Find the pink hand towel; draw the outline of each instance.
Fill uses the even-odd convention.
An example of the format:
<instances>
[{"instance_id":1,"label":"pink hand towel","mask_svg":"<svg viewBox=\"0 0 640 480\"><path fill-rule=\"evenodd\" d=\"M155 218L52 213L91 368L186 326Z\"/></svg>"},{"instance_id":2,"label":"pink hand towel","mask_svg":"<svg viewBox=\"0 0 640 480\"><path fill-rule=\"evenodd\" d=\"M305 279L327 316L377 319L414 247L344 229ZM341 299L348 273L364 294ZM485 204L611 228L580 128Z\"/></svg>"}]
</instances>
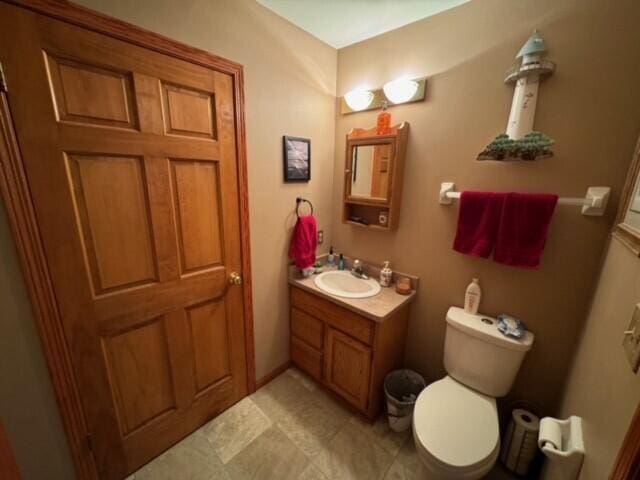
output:
<instances>
[{"instance_id":1,"label":"pink hand towel","mask_svg":"<svg viewBox=\"0 0 640 480\"><path fill-rule=\"evenodd\" d=\"M297 267L301 269L312 267L316 261L317 232L316 218L312 215L299 217L295 226L289 249L289 257L293 259Z\"/></svg>"},{"instance_id":2,"label":"pink hand towel","mask_svg":"<svg viewBox=\"0 0 640 480\"><path fill-rule=\"evenodd\" d=\"M510 193L506 197L499 226L493 258L496 262L517 267L532 268L537 268L540 262L540 258L545 246L548 229L558 200L558 196L549 194L532 194Z\"/></svg>"},{"instance_id":3,"label":"pink hand towel","mask_svg":"<svg viewBox=\"0 0 640 480\"><path fill-rule=\"evenodd\" d=\"M464 254L488 258L494 247L502 210L505 194L499 193L466 191L461 194L457 232L453 249Z\"/></svg>"}]
</instances>

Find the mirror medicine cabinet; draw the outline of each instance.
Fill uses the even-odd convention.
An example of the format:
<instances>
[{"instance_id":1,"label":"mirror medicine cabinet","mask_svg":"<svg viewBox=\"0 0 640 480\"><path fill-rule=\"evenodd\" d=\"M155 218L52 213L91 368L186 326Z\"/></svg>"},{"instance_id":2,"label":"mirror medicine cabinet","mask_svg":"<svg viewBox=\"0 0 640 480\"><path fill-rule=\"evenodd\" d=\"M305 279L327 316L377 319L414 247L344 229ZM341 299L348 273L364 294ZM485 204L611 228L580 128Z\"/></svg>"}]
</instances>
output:
<instances>
[{"instance_id":1,"label":"mirror medicine cabinet","mask_svg":"<svg viewBox=\"0 0 640 480\"><path fill-rule=\"evenodd\" d=\"M375 129L354 129L347 135L344 188L343 223L379 230L394 230L398 227L402 190L405 152L409 128L409 124L405 122L390 128L384 135L378 135Z\"/></svg>"}]
</instances>

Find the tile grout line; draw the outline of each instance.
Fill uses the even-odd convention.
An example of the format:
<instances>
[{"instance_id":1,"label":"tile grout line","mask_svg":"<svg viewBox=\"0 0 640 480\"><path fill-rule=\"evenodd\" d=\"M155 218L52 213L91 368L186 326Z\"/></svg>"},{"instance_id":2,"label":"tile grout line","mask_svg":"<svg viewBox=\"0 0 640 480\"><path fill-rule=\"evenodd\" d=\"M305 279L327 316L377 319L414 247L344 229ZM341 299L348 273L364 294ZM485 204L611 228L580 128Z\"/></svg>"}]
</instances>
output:
<instances>
[{"instance_id":1,"label":"tile grout line","mask_svg":"<svg viewBox=\"0 0 640 480\"><path fill-rule=\"evenodd\" d=\"M241 453L245 451L248 447L258 440L268 429L275 425L275 423L253 400L251 396L244 397L249 400L254 407L258 409L258 410L269 422L269 426L267 427L259 434L254 438L246 445L237 452L225 463L222 464L226 467L236 457Z\"/></svg>"},{"instance_id":2,"label":"tile grout line","mask_svg":"<svg viewBox=\"0 0 640 480\"><path fill-rule=\"evenodd\" d=\"M211 423L214 419L212 419L204 425L199 428L195 433L199 433L203 436L210 448L211 452L218 460L223 467L226 473L226 465L216 451L216 450L212 442L209 438L209 436L204 433L203 429Z\"/></svg>"},{"instance_id":3,"label":"tile grout line","mask_svg":"<svg viewBox=\"0 0 640 480\"><path fill-rule=\"evenodd\" d=\"M305 469L310 465L317 469L321 472L324 477L326 478L324 471L314 462L312 458L299 448L294 438L293 438L279 426L280 421L275 421L256 403L251 398L256 392L248 397L261 412L271 421L272 425L280 431L292 444L296 450L300 452L307 461ZM312 390L305 385L301 380L302 379L288 373L291 367L281 374L287 375L303 388L311 395L315 390ZM328 440L328 444L340 430L340 429ZM261 388L265 388L268 384L266 384ZM245 447L246 449L253 441Z\"/></svg>"},{"instance_id":4,"label":"tile grout line","mask_svg":"<svg viewBox=\"0 0 640 480\"><path fill-rule=\"evenodd\" d=\"M311 458L308 457L304 451L301 450L289 436L286 432L282 430L278 424L278 422L274 422L273 425L276 428L289 440L297 451L301 453L303 457L307 460L307 463L302 471L306 470L306 468L310 465L312 465L317 468L313 463Z\"/></svg>"},{"instance_id":5,"label":"tile grout line","mask_svg":"<svg viewBox=\"0 0 640 480\"><path fill-rule=\"evenodd\" d=\"M403 469L406 467L398 460L398 457L407 440L412 434L406 436L400 444L398 449L394 455L386 449L381 443L375 434L371 436L356 425L353 426L362 432L362 434L367 436L367 438L375 443L385 452L391 457L391 461L380 478L384 479L396 460L400 463ZM350 417L326 442L328 446L332 442L334 438L346 428L348 424L353 423L353 421L356 417L350 413ZM308 388L303 382L301 377L292 375L288 372L295 367L291 367L283 373L288 375L295 380L303 387L311 393L315 391ZM302 452L312 465L320 471L324 476L324 471L305 452ZM292 438L283 431L284 434L295 444ZM277 421L273 423L277 425Z\"/></svg>"},{"instance_id":6,"label":"tile grout line","mask_svg":"<svg viewBox=\"0 0 640 480\"><path fill-rule=\"evenodd\" d=\"M293 432L287 432L283 426L284 417L277 420L269 415L254 399L255 393L245 397L250 404L268 423L265 429L245 445L224 463L216 450L217 440L212 438L207 432L217 417L203 425L189 436L197 436L205 441L204 447L207 455L212 459L216 459L223 473L230 478L230 464L238 457L254 446L257 441L273 427L289 441L294 448L291 452L300 455L301 470L298 478L306 470L311 468L317 471L326 480L331 480L325 472L320 463L317 463L324 452L328 450L338 435L352 428L366 441L377 447L390 458L389 464L378 471L381 475L379 479L384 479L389 473L395 462L399 463L403 470L407 469L403 462L399 459L402 451L412 434L405 435L401 440L394 454L383 445L395 448L393 436L397 434L391 431L386 424L387 431L375 428L378 422L387 423L379 418L372 425L359 423L359 418L351 412L345 409L346 413L344 421L336 424L338 428L327 437L322 437L322 441L318 443L320 453L313 456L307 454L299 445ZM296 385L304 388L305 396L309 395L313 396L318 393L320 386L312 389L305 384L305 378L291 374L291 368L281 374L286 374ZM293 409L288 408L283 411L288 415L292 415ZM198 468L198 474L206 472L206 467ZM161 456L169 454L176 446L165 451ZM312 386L317 385L311 378L308 384ZM325 409L321 401L315 406ZM329 397L330 402L337 402ZM382 439L391 441L385 443Z\"/></svg>"},{"instance_id":7,"label":"tile grout line","mask_svg":"<svg viewBox=\"0 0 640 480\"><path fill-rule=\"evenodd\" d=\"M344 425L343 425L332 435L327 439L325 448L329 449L328 448L328 447L337 435L346 427L349 422L348 420ZM324 476L328 478L323 469L316 463L315 463L313 458L310 458L311 463L321 472L322 472ZM307 458L309 458L308 455Z\"/></svg>"},{"instance_id":8,"label":"tile grout line","mask_svg":"<svg viewBox=\"0 0 640 480\"><path fill-rule=\"evenodd\" d=\"M385 480L388 474L396 460L395 457L392 457L392 459L388 466L381 477L380 476L381 480Z\"/></svg>"},{"instance_id":9,"label":"tile grout line","mask_svg":"<svg viewBox=\"0 0 640 480\"><path fill-rule=\"evenodd\" d=\"M316 388L312 390L304 384L301 377L294 376L289 373L290 368L283 373L287 374L295 380L304 388L310 393L313 394L317 389L322 387L320 385L316 385ZM338 434L352 421L353 415L349 412L350 417L334 434L327 438L325 448L329 445ZM302 452L303 454L316 469L321 472L324 477L327 478L327 476L322 468L309 456L304 452ZM288 436L286 432L282 432L293 442L295 444L294 440ZM311 382L316 383L314 380L310 379Z\"/></svg>"}]
</instances>

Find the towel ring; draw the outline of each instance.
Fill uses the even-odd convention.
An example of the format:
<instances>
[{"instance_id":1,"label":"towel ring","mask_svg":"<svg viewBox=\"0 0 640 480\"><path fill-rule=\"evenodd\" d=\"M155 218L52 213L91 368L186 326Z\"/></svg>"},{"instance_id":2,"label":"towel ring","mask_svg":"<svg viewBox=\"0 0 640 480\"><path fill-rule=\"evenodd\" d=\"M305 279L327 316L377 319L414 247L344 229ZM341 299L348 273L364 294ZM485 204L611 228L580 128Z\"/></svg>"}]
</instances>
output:
<instances>
[{"instance_id":1,"label":"towel ring","mask_svg":"<svg viewBox=\"0 0 640 480\"><path fill-rule=\"evenodd\" d=\"M297 197L296 200L296 214L298 218L300 217L299 208L301 203L304 202L308 203L311 211L311 213L309 214L313 215L314 209L313 210L313 205L310 201L306 199L301 197Z\"/></svg>"}]
</instances>

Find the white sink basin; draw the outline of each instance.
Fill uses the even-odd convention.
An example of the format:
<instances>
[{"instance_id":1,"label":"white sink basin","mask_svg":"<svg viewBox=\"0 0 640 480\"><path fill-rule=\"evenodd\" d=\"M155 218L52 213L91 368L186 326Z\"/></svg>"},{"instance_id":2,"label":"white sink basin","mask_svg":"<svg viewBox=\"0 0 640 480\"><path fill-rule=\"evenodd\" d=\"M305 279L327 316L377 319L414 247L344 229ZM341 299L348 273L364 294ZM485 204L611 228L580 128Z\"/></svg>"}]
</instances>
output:
<instances>
[{"instance_id":1,"label":"white sink basin","mask_svg":"<svg viewBox=\"0 0 640 480\"><path fill-rule=\"evenodd\" d=\"M347 298L365 298L377 295L381 290L380 284L375 280L370 278L366 280L357 277L347 271L334 270L322 273L315 277L314 281L316 286L323 291L336 296Z\"/></svg>"}]
</instances>

